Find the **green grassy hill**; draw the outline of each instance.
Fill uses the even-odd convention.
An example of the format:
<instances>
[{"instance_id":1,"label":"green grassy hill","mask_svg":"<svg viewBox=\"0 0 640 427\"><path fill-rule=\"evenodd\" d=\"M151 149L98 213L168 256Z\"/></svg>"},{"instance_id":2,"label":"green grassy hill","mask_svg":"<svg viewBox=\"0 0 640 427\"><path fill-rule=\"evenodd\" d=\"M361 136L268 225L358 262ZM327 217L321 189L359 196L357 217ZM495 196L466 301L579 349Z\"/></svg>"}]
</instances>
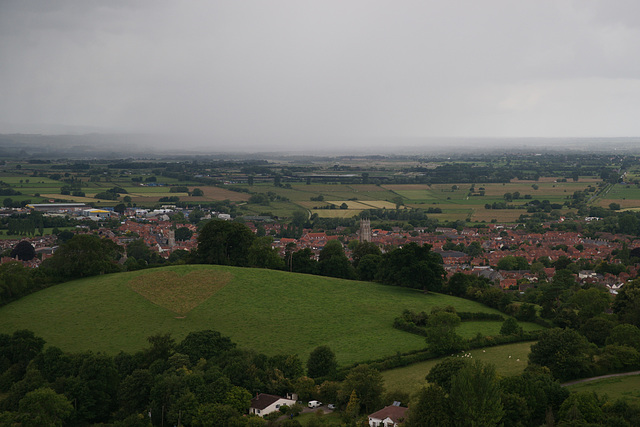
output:
<instances>
[{"instance_id":1,"label":"green grassy hill","mask_svg":"<svg viewBox=\"0 0 640 427\"><path fill-rule=\"evenodd\" d=\"M33 294L0 309L0 332L10 333L17 329L30 329L50 343L67 351L93 350L115 354L121 350L134 351L145 347L147 336L169 332L178 341L194 330L213 329L229 336L241 346L271 355L281 353L296 353L304 360L317 345L328 345L335 351L339 363L343 365L423 348L424 338L391 328L393 320L405 309L428 311L434 306L453 305L458 311L497 312L475 302L439 294L425 295L419 291L365 282L352 281L269 270L200 265L196 266L176 266L88 278L58 285ZM475 322L475 327L467 324L460 334L470 337L478 332L489 333L499 329L500 322ZM537 325L525 325L526 330Z\"/></svg>"}]
</instances>

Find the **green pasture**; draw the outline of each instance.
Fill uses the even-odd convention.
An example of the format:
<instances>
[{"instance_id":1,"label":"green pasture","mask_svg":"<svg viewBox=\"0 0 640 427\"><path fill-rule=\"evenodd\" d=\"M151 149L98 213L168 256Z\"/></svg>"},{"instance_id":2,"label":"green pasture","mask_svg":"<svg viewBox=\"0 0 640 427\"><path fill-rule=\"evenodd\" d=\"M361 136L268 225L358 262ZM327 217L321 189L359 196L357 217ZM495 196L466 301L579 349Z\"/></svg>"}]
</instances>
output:
<instances>
[{"instance_id":1,"label":"green pasture","mask_svg":"<svg viewBox=\"0 0 640 427\"><path fill-rule=\"evenodd\" d=\"M480 360L484 362L494 364L498 373L503 376L517 375L523 371L527 364L528 356L532 342L516 343L473 350L466 352L457 353L456 357L464 357L465 354L471 354L470 360ZM382 372L385 383L386 391L401 390L414 394L427 384L425 377L429 372L437 363L441 362L445 358L440 358Z\"/></svg>"},{"instance_id":2,"label":"green pasture","mask_svg":"<svg viewBox=\"0 0 640 427\"><path fill-rule=\"evenodd\" d=\"M640 188L634 185L630 184L616 184L611 187L606 193L602 195L602 199L609 199L622 201L625 200L629 200L640 201Z\"/></svg>"},{"instance_id":3,"label":"green pasture","mask_svg":"<svg viewBox=\"0 0 640 427\"><path fill-rule=\"evenodd\" d=\"M499 335L502 324L502 322L496 321L469 321L465 322L462 322L456 330L457 333L464 338L472 338L476 335L478 331L482 331L483 335L490 336L495 336ZM529 322L518 322L524 331L530 331L544 329L542 326Z\"/></svg>"},{"instance_id":4,"label":"green pasture","mask_svg":"<svg viewBox=\"0 0 640 427\"><path fill-rule=\"evenodd\" d=\"M568 386L568 389L573 392L577 392L596 393L600 396L606 396L611 400L622 399L632 401L636 403L640 403L640 375L631 375L633 376L616 377L586 382Z\"/></svg>"},{"instance_id":5,"label":"green pasture","mask_svg":"<svg viewBox=\"0 0 640 427\"><path fill-rule=\"evenodd\" d=\"M28 236L10 235L6 234L6 230L0 230L0 240L10 240L15 239L13 240L35 237L33 236ZM49 235L53 234L53 232L54 228L48 227L44 227L46 228L43 228L44 235ZM59 227L58 229L59 231L68 230L76 230L76 228L74 227Z\"/></svg>"},{"instance_id":6,"label":"green pasture","mask_svg":"<svg viewBox=\"0 0 640 427\"><path fill-rule=\"evenodd\" d=\"M432 307L452 305L459 311L484 312L498 312L478 303L440 294L424 294L420 291L365 282L352 281L269 270L212 266L173 266L168 267L88 278L65 283L29 295L0 309L0 332L10 333L18 329L30 329L50 343L67 351L93 350L115 354L121 350L136 351L147 346L146 338L154 334L171 333L176 340L182 340L190 331L213 329L231 337L239 346L272 355L280 353L296 353L304 360L315 347L327 344L336 353L339 364L345 365L425 348L425 338L392 328L393 319L405 309L429 312ZM213 282L222 275L230 277L221 289L218 282L214 295L200 301L186 314L166 308L172 294L176 298L189 298L199 286L209 286L198 271L209 272ZM141 275L151 275L149 281L154 282L155 275L173 275L174 288L158 287L156 297L145 297L134 291L133 284ZM488 324L480 322L476 331L469 330L469 334L485 333ZM160 284L167 280L156 280Z\"/></svg>"}]
</instances>

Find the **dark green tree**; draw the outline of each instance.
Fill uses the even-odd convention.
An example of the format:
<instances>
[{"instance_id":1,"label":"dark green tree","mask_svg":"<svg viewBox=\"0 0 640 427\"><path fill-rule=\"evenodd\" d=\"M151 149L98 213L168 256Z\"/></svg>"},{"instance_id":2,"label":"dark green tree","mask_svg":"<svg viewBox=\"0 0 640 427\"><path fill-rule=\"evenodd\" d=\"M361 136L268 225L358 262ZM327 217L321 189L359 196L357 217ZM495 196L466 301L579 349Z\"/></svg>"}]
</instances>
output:
<instances>
[{"instance_id":1,"label":"dark green tree","mask_svg":"<svg viewBox=\"0 0 640 427\"><path fill-rule=\"evenodd\" d=\"M306 248L292 253L291 258L291 264L290 268L293 272L311 274L316 274L318 266L317 267L318 262L314 259L314 255L310 248Z\"/></svg>"},{"instance_id":2,"label":"dark green tree","mask_svg":"<svg viewBox=\"0 0 640 427\"><path fill-rule=\"evenodd\" d=\"M442 289L446 273L442 265L442 259L440 255L431 251L431 245L426 245L420 246L413 242L405 245L401 248L397 248L384 254L382 260L378 273L378 279L383 283L391 285L402 286L437 292Z\"/></svg>"},{"instance_id":3,"label":"dark green tree","mask_svg":"<svg viewBox=\"0 0 640 427\"><path fill-rule=\"evenodd\" d=\"M439 426L446 427L453 425L450 414L448 401L444 390L440 386L432 384L422 389L419 394L416 402L410 405L407 418L404 425L408 427Z\"/></svg>"},{"instance_id":4,"label":"dark green tree","mask_svg":"<svg viewBox=\"0 0 640 427\"><path fill-rule=\"evenodd\" d=\"M640 327L640 279L636 279L631 282L624 284L618 293L612 306L613 312L617 314L622 322L631 324Z\"/></svg>"},{"instance_id":5,"label":"dark green tree","mask_svg":"<svg viewBox=\"0 0 640 427\"><path fill-rule=\"evenodd\" d=\"M426 341L430 350L438 354L442 354L454 352L463 348L463 341L461 337L455 333L455 328L460 325L461 319L457 314L444 311L439 311L430 315L427 321L426 336Z\"/></svg>"},{"instance_id":6,"label":"dark green tree","mask_svg":"<svg viewBox=\"0 0 640 427\"><path fill-rule=\"evenodd\" d=\"M330 240L323 248L320 252L318 259L318 271L320 275L348 279L355 279L355 271L345 254L342 244L337 240Z\"/></svg>"},{"instance_id":7,"label":"dark green tree","mask_svg":"<svg viewBox=\"0 0 640 427\"><path fill-rule=\"evenodd\" d=\"M500 332L501 335L515 335L522 334L523 330L519 325L516 319L512 317L506 318L501 327Z\"/></svg>"},{"instance_id":8,"label":"dark green tree","mask_svg":"<svg viewBox=\"0 0 640 427\"><path fill-rule=\"evenodd\" d=\"M461 369L467 365L468 361L463 358L458 358L448 357L431 368L431 369L425 378L429 383L436 384L442 388L447 393L449 393L451 389L451 380Z\"/></svg>"},{"instance_id":9,"label":"dark green tree","mask_svg":"<svg viewBox=\"0 0 640 427\"><path fill-rule=\"evenodd\" d=\"M530 267L527 261L524 257L508 255L499 260L496 266L498 270L526 270Z\"/></svg>"},{"instance_id":10,"label":"dark green tree","mask_svg":"<svg viewBox=\"0 0 640 427\"><path fill-rule=\"evenodd\" d=\"M67 242L59 247L52 257L43 262L43 269L56 279L63 280L92 276L120 271L120 266L116 263L120 257L122 252L122 248L112 241L107 239L101 239L97 236L86 234L76 235Z\"/></svg>"},{"instance_id":11,"label":"dark green tree","mask_svg":"<svg viewBox=\"0 0 640 427\"><path fill-rule=\"evenodd\" d=\"M612 344L624 346L629 346L634 348L640 352L640 328L634 325L628 324L621 324L616 326L610 331L610 335L606 339L606 344Z\"/></svg>"},{"instance_id":12,"label":"dark green tree","mask_svg":"<svg viewBox=\"0 0 640 427\"><path fill-rule=\"evenodd\" d=\"M113 209L113 210L121 215L124 214L124 213L126 209L126 205L124 203L120 203L116 205L115 205Z\"/></svg>"},{"instance_id":13,"label":"dark green tree","mask_svg":"<svg viewBox=\"0 0 640 427\"><path fill-rule=\"evenodd\" d=\"M190 332L178 346L176 350L180 353L188 355L194 365L199 359L211 360L218 357L234 348L236 344L232 342L229 337L223 336L217 331L209 330Z\"/></svg>"},{"instance_id":14,"label":"dark green tree","mask_svg":"<svg viewBox=\"0 0 640 427\"><path fill-rule=\"evenodd\" d=\"M63 395L57 393L50 388L44 387L30 392L20 401L19 406L20 419L22 420L21 425L26 427L57 426L62 426L71 414L74 408L70 401Z\"/></svg>"},{"instance_id":15,"label":"dark green tree","mask_svg":"<svg viewBox=\"0 0 640 427\"><path fill-rule=\"evenodd\" d=\"M378 274L378 270L382 259L381 255L367 254L361 258L356 269L356 273L359 280L368 281L373 281Z\"/></svg>"},{"instance_id":16,"label":"dark green tree","mask_svg":"<svg viewBox=\"0 0 640 427\"><path fill-rule=\"evenodd\" d=\"M369 242L359 242L352 252L352 257L353 267L357 268L361 259L367 255L374 255L381 256L381 252L379 248L375 243Z\"/></svg>"},{"instance_id":17,"label":"dark green tree","mask_svg":"<svg viewBox=\"0 0 640 427\"><path fill-rule=\"evenodd\" d=\"M202 227L198 237L198 243L197 256L199 261L203 263L224 265L245 266L249 266L249 249L256 237L251 230L243 224L219 220L211 220Z\"/></svg>"},{"instance_id":18,"label":"dark green tree","mask_svg":"<svg viewBox=\"0 0 640 427\"><path fill-rule=\"evenodd\" d=\"M128 257L134 258L138 261L144 261L145 263L149 263L151 259L152 253L148 246L146 244L143 239L136 239L127 244L126 251Z\"/></svg>"},{"instance_id":19,"label":"dark green tree","mask_svg":"<svg viewBox=\"0 0 640 427\"><path fill-rule=\"evenodd\" d=\"M342 399L345 403L354 390L360 401L360 404L367 413L370 413L379 407L384 389L384 381L379 371L366 365L360 365L350 370L343 383L340 392Z\"/></svg>"},{"instance_id":20,"label":"dark green tree","mask_svg":"<svg viewBox=\"0 0 640 427\"><path fill-rule=\"evenodd\" d=\"M455 425L460 426L496 426L500 425L504 412L499 384L493 365L475 361L462 368L452 379L449 399L453 414Z\"/></svg>"},{"instance_id":21,"label":"dark green tree","mask_svg":"<svg viewBox=\"0 0 640 427\"><path fill-rule=\"evenodd\" d=\"M180 227L175 230L175 239L178 241L186 241L190 240L193 235L193 231L192 231L187 227Z\"/></svg>"},{"instance_id":22,"label":"dark green tree","mask_svg":"<svg viewBox=\"0 0 640 427\"><path fill-rule=\"evenodd\" d=\"M272 247L273 240L272 236L256 237L248 250L248 258L249 266L253 267L262 268L275 269L280 270L284 269L284 260L279 255L278 249Z\"/></svg>"},{"instance_id":23,"label":"dark green tree","mask_svg":"<svg viewBox=\"0 0 640 427\"><path fill-rule=\"evenodd\" d=\"M532 345L528 360L532 363L548 367L553 375L560 380L565 380L572 379L588 373L589 365L591 358L589 351L589 344L585 337L575 330L555 328L546 330L540 335L538 342Z\"/></svg>"},{"instance_id":24,"label":"dark green tree","mask_svg":"<svg viewBox=\"0 0 640 427\"><path fill-rule=\"evenodd\" d=\"M11 251L11 257L16 258L22 261L29 261L35 258L36 254L35 250L32 244L28 240L23 240L18 243Z\"/></svg>"},{"instance_id":25,"label":"dark green tree","mask_svg":"<svg viewBox=\"0 0 640 427\"><path fill-rule=\"evenodd\" d=\"M337 364L335 354L328 346L319 346L312 351L307 362L307 375L312 378L331 377L336 374Z\"/></svg>"}]
</instances>

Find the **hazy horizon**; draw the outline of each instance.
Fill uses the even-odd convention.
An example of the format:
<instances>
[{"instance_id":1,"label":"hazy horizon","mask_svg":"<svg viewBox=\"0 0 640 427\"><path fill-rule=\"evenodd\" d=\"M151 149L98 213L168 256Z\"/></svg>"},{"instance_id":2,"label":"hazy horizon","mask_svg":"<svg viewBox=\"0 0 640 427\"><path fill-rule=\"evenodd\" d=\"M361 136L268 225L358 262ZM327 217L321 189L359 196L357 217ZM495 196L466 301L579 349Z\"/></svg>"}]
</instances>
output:
<instances>
[{"instance_id":1,"label":"hazy horizon","mask_svg":"<svg viewBox=\"0 0 640 427\"><path fill-rule=\"evenodd\" d=\"M353 150L394 151L399 141L420 141L419 147L439 149L454 141L473 140L482 146L496 140L593 139L607 145L617 138L640 136L640 54L640 3L628 1L417 1L234 1L28 1L8 0L0 4L0 133L143 135L163 142L159 148L212 151L296 151Z\"/></svg>"}]
</instances>

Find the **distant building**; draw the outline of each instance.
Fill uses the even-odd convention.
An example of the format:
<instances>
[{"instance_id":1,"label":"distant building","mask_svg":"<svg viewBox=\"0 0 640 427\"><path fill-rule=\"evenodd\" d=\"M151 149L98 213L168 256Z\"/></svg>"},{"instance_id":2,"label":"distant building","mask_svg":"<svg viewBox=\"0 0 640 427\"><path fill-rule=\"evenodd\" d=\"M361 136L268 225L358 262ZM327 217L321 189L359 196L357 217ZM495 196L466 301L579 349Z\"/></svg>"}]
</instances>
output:
<instances>
[{"instance_id":1,"label":"distant building","mask_svg":"<svg viewBox=\"0 0 640 427\"><path fill-rule=\"evenodd\" d=\"M370 225L370 219L366 218L367 219L363 218L360 220L359 241L362 242L371 242L372 238L372 231Z\"/></svg>"},{"instance_id":2,"label":"distant building","mask_svg":"<svg viewBox=\"0 0 640 427\"><path fill-rule=\"evenodd\" d=\"M30 209L42 212L77 212L91 207L83 203L47 203L45 204L27 204L26 207Z\"/></svg>"}]
</instances>

